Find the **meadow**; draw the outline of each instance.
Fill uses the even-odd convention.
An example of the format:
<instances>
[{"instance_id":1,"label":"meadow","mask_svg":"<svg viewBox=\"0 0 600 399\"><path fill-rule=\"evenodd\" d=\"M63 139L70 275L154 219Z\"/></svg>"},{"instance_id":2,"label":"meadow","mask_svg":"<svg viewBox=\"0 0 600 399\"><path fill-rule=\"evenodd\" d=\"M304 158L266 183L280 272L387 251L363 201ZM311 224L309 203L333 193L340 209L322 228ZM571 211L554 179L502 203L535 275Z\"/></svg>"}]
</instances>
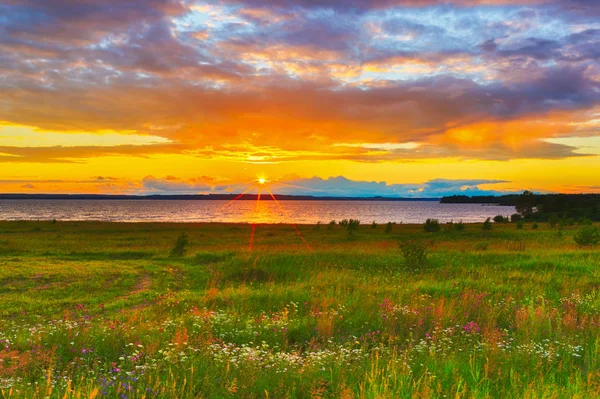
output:
<instances>
[{"instance_id":1,"label":"meadow","mask_svg":"<svg viewBox=\"0 0 600 399\"><path fill-rule=\"evenodd\" d=\"M497 223L485 231L480 223L466 225L463 231L443 225L440 232L425 232L422 225L361 226L328 226L257 225L250 248L251 225L201 224L142 224L44 221L36 222L0 222L0 398L542 398L594 398L600 396L600 247L579 247L572 238L580 226L553 228L542 222L535 230L532 224ZM426 260L411 268L400 246L414 241L427 251ZM189 243L180 254L171 253L180 234L186 233Z\"/></svg>"}]
</instances>

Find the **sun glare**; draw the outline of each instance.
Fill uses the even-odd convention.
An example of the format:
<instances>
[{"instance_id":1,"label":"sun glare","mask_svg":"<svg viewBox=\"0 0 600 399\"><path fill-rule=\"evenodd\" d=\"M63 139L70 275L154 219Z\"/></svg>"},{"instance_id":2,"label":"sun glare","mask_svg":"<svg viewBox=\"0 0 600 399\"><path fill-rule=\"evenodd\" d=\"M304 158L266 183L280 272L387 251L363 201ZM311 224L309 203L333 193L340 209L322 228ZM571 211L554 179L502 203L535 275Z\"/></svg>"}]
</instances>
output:
<instances>
[{"instance_id":1,"label":"sun glare","mask_svg":"<svg viewBox=\"0 0 600 399\"><path fill-rule=\"evenodd\" d=\"M257 181L259 185L265 185L268 181L264 178L258 178Z\"/></svg>"}]
</instances>

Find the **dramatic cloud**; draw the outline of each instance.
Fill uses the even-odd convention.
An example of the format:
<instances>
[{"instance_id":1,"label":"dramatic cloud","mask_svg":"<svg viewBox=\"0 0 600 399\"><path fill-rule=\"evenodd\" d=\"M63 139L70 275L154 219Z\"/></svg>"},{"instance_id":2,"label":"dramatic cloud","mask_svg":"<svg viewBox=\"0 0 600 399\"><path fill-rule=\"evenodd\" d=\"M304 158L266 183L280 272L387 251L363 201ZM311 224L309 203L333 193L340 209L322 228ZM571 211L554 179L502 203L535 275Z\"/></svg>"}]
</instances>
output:
<instances>
[{"instance_id":1,"label":"dramatic cloud","mask_svg":"<svg viewBox=\"0 0 600 399\"><path fill-rule=\"evenodd\" d=\"M0 161L3 165L89 163L96 158L129 156L131 160L156 156L176 156L244 164L308 162L389 164L426 161L451 162L466 161L562 160L598 156L571 138L600 136L600 2L591 0L423 0L285 0L215 1L193 0L82 0L9 0L0 4L0 128ZM6 135L4 126L12 126L13 132L31 129L28 133Z\"/></svg>"}]
</instances>

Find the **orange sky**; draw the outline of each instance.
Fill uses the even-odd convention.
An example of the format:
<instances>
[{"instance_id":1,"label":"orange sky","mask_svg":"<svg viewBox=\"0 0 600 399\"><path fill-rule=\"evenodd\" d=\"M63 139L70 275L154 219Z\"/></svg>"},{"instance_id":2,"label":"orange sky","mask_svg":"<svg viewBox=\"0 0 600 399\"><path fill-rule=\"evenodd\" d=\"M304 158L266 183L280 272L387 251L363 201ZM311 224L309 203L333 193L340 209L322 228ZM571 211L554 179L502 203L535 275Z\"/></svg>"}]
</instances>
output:
<instances>
[{"instance_id":1,"label":"orange sky","mask_svg":"<svg viewBox=\"0 0 600 399\"><path fill-rule=\"evenodd\" d=\"M597 49L600 45L600 7L588 2L536 1L453 2L449 5L433 0L416 4L410 1L372 2L355 0L345 9L335 2L295 0L283 7L268 1L218 2L163 0L67 4L62 0L50 0L42 5L18 0L0 8L6 18L0 24L7 34L0 37L0 192L43 193L185 193L238 192L259 176L296 185L296 189L280 187L281 192L299 194L335 192L344 195L436 196L459 193L484 194L520 191L600 192L600 68Z\"/></svg>"}]
</instances>

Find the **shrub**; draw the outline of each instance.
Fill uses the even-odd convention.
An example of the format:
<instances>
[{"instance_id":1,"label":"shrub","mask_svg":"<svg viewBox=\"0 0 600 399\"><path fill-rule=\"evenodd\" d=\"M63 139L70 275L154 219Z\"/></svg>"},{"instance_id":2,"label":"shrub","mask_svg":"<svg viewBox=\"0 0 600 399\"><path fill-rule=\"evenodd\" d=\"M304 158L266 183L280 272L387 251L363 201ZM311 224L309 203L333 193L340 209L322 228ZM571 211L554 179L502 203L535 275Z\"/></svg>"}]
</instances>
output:
<instances>
[{"instance_id":1,"label":"shrub","mask_svg":"<svg viewBox=\"0 0 600 399\"><path fill-rule=\"evenodd\" d=\"M583 218L578 221L578 223L579 225L584 226L588 226L593 224L592 220L591 220L588 218Z\"/></svg>"},{"instance_id":2,"label":"shrub","mask_svg":"<svg viewBox=\"0 0 600 399\"><path fill-rule=\"evenodd\" d=\"M557 215L556 214L553 214L548 218L548 222L551 228L555 228L559 222L559 219Z\"/></svg>"},{"instance_id":3,"label":"shrub","mask_svg":"<svg viewBox=\"0 0 600 399\"><path fill-rule=\"evenodd\" d=\"M360 220L356 219L349 219L347 225L349 231L357 230L357 229L360 224Z\"/></svg>"},{"instance_id":4,"label":"shrub","mask_svg":"<svg viewBox=\"0 0 600 399\"><path fill-rule=\"evenodd\" d=\"M392 232L392 222L389 222L386 224L385 233L389 233L388 234Z\"/></svg>"},{"instance_id":5,"label":"shrub","mask_svg":"<svg viewBox=\"0 0 600 399\"><path fill-rule=\"evenodd\" d=\"M189 245L189 239L187 233L184 232L179 235L175 244L171 250L170 255L172 257L181 257L185 256L187 252L187 248Z\"/></svg>"},{"instance_id":6,"label":"shrub","mask_svg":"<svg viewBox=\"0 0 600 399\"><path fill-rule=\"evenodd\" d=\"M332 229L336 224L336 222L337 221L334 220L330 221L328 225L328 229Z\"/></svg>"},{"instance_id":7,"label":"shrub","mask_svg":"<svg viewBox=\"0 0 600 399\"><path fill-rule=\"evenodd\" d=\"M600 241L600 228L593 226L585 226L580 228L573 237L576 243L580 246L592 246L597 245Z\"/></svg>"},{"instance_id":8,"label":"shrub","mask_svg":"<svg viewBox=\"0 0 600 399\"><path fill-rule=\"evenodd\" d=\"M492 226L491 219L489 216L484 222L482 227L484 231L485 230L492 230Z\"/></svg>"},{"instance_id":9,"label":"shrub","mask_svg":"<svg viewBox=\"0 0 600 399\"><path fill-rule=\"evenodd\" d=\"M321 228L321 223L322 225L321 221L318 221L316 225L315 224L315 229L318 230Z\"/></svg>"},{"instance_id":10,"label":"shrub","mask_svg":"<svg viewBox=\"0 0 600 399\"><path fill-rule=\"evenodd\" d=\"M493 220L495 223L503 223L508 222L508 218L501 215L498 215L494 217Z\"/></svg>"},{"instance_id":11,"label":"shrub","mask_svg":"<svg viewBox=\"0 0 600 399\"><path fill-rule=\"evenodd\" d=\"M349 220L348 219L344 219L339 222L339 225L343 227L347 227L349 223Z\"/></svg>"},{"instance_id":12,"label":"shrub","mask_svg":"<svg viewBox=\"0 0 600 399\"><path fill-rule=\"evenodd\" d=\"M524 228L524 223L521 219L518 223L517 221L517 229L521 230L522 229Z\"/></svg>"},{"instance_id":13,"label":"shrub","mask_svg":"<svg viewBox=\"0 0 600 399\"><path fill-rule=\"evenodd\" d=\"M378 225L377 224L374 220L371 225L372 230L373 229L376 229Z\"/></svg>"},{"instance_id":14,"label":"shrub","mask_svg":"<svg viewBox=\"0 0 600 399\"><path fill-rule=\"evenodd\" d=\"M405 263L408 268L412 270L417 270L424 267L427 262L427 248L425 244L421 242L417 241L409 240L410 241L401 242L399 245L405 260Z\"/></svg>"},{"instance_id":15,"label":"shrub","mask_svg":"<svg viewBox=\"0 0 600 399\"><path fill-rule=\"evenodd\" d=\"M523 218L521 214L517 213L513 214L510 217L511 222L515 223L521 221Z\"/></svg>"},{"instance_id":16,"label":"shrub","mask_svg":"<svg viewBox=\"0 0 600 399\"><path fill-rule=\"evenodd\" d=\"M431 218L427 219L424 225L424 230L427 232L439 232L441 227L440 226L439 220L435 219L429 219Z\"/></svg>"},{"instance_id":17,"label":"shrub","mask_svg":"<svg viewBox=\"0 0 600 399\"><path fill-rule=\"evenodd\" d=\"M464 224L462 220L457 223L454 224L454 230L458 232L460 232L464 231L466 227L465 222Z\"/></svg>"},{"instance_id":18,"label":"shrub","mask_svg":"<svg viewBox=\"0 0 600 399\"><path fill-rule=\"evenodd\" d=\"M539 228L538 224L537 223L533 223L532 228L533 230L534 228L534 230Z\"/></svg>"},{"instance_id":19,"label":"shrub","mask_svg":"<svg viewBox=\"0 0 600 399\"><path fill-rule=\"evenodd\" d=\"M478 242L475 247L475 250L478 251L485 251L488 249L489 245L489 243L485 242Z\"/></svg>"}]
</instances>

